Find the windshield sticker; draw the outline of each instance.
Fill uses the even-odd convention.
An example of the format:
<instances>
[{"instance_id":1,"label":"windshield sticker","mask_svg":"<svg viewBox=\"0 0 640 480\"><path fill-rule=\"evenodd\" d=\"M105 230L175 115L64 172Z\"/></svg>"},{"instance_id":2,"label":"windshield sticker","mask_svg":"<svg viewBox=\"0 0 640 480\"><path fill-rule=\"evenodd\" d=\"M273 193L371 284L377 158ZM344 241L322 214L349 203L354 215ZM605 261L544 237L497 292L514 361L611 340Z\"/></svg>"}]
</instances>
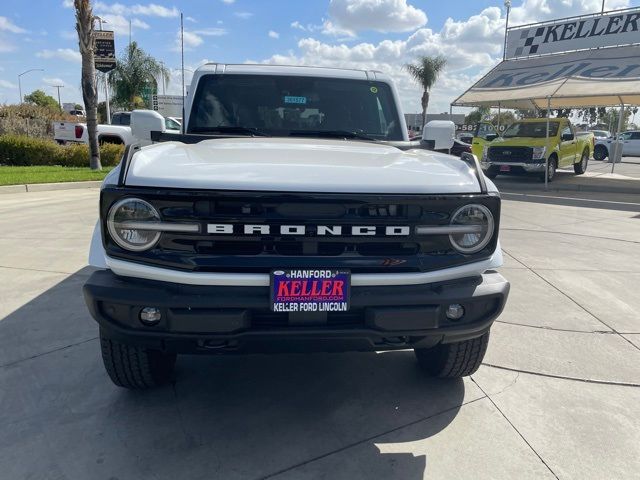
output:
<instances>
[{"instance_id":1,"label":"windshield sticker","mask_svg":"<svg viewBox=\"0 0 640 480\"><path fill-rule=\"evenodd\" d=\"M378 91L377 87L373 86L371 86L370 89L371 93L376 94Z\"/></svg>"},{"instance_id":2,"label":"windshield sticker","mask_svg":"<svg viewBox=\"0 0 640 480\"><path fill-rule=\"evenodd\" d=\"M307 98L303 96L284 96L284 103L291 104L298 104L305 105L307 102Z\"/></svg>"}]
</instances>

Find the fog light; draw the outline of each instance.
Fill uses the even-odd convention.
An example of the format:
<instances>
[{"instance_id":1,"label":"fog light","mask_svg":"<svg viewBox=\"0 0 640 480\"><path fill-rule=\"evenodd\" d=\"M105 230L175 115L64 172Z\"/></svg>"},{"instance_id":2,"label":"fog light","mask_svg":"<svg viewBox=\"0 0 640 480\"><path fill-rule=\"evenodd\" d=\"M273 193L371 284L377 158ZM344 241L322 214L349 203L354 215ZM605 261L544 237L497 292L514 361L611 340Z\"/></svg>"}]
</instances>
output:
<instances>
[{"instance_id":1,"label":"fog light","mask_svg":"<svg viewBox=\"0 0 640 480\"><path fill-rule=\"evenodd\" d=\"M450 304L447 309L445 313L447 318L451 320L458 320L462 318L465 312L463 306L459 304Z\"/></svg>"},{"instance_id":2,"label":"fog light","mask_svg":"<svg viewBox=\"0 0 640 480\"><path fill-rule=\"evenodd\" d=\"M160 321L161 317L161 313L160 309L153 307L144 307L140 313L140 321L146 325L155 325Z\"/></svg>"}]
</instances>

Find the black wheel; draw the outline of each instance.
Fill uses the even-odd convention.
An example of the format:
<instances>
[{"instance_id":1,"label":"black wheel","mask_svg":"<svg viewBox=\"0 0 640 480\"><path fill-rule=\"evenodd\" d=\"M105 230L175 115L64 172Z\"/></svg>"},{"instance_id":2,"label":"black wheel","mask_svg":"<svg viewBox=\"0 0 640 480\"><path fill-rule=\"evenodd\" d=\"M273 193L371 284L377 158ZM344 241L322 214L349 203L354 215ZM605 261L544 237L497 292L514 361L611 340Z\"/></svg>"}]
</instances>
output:
<instances>
[{"instance_id":1,"label":"black wheel","mask_svg":"<svg viewBox=\"0 0 640 480\"><path fill-rule=\"evenodd\" d=\"M447 344L440 344L434 347L426 349L415 349L415 354L421 368L426 371L429 375L441 378L456 378L470 375L476 372L483 360L489 341L489 331L480 337L465 341Z\"/></svg>"},{"instance_id":2,"label":"black wheel","mask_svg":"<svg viewBox=\"0 0 640 480\"><path fill-rule=\"evenodd\" d=\"M176 355L164 353L160 351L127 345L108 338L101 333L100 336L102 357L105 368L110 378L115 385L130 389L146 389L161 385L170 380L175 365Z\"/></svg>"},{"instance_id":3,"label":"black wheel","mask_svg":"<svg viewBox=\"0 0 640 480\"><path fill-rule=\"evenodd\" d=\"M585 149L582 154L581 160L579 163L575 163L574 166L574 171L576 175L580 175L585 173L587 169L589 157L589 150Z\"/></svg>"},{"instance_id":4,"label":"black wheel","mask_svg":"<svg viewBox=\"0 0 640 480\"><path fill-rule=\"evenodd\" d=\"M548 182L552 182L555 176L557 167L557 158L555 156L548 158L548 164L546 173ZM540 178L543 183L545 180L545 174L543 173Z\"/></svg>"},{"instance_id":5,"label":"black wheel","mask_svg":"<svg viewBox=\"0 0 640 480\"><path fill-rule=\"evenodd\" d=\"M608 157L608 149L603 145L596 145L595 147L593 156L595 160L601 161Z\"/></svg>"},{"instance_id":6,"label":"black wheel","mask_svg":"<svg viewBox=\"0 0 640 480\"><path fill-rule=\"evenodd\" d=\"M494 179L498 176L498 173L496 172L488 172L488 171L484 173L486 177L493 180Z\"/></svg>"}]
</instances>

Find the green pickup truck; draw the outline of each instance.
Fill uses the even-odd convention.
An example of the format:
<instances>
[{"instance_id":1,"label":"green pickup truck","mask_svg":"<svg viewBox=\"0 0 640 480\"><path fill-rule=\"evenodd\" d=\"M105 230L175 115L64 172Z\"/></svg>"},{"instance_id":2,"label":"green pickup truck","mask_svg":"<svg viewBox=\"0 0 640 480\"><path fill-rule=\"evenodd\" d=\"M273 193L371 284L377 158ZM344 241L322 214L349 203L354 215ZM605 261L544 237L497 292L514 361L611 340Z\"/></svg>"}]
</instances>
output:
<instances>
[{"instance_id":1,"label":"green pickup truck","mask_svg":"<svg viewBox=\"0 0 640 480\"><path fill-rule=\"evenodd\" d=\"M547 139L547 119L522 119L513 123L505 130L502 136L487 143L483 149L481 165L486 176L493 179L500 174L537 174L543 182L546 176L548 181L552 181L558 168L563 168L573 166L575 173L579 175L585 172L594 148L594 138L592 132L577 133L567 118L552 118L549 123L549 139ZM546 159L549 163L545 170Z\"/></svg>"}]
</instances>

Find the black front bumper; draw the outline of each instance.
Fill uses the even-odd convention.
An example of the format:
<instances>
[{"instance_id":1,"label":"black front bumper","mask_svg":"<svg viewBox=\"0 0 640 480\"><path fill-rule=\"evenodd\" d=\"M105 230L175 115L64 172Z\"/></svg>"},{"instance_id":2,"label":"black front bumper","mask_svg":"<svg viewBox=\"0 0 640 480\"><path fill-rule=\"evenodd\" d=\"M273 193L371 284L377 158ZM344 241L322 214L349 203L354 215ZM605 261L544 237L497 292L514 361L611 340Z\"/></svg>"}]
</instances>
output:
<instances>
[{"instance_id":1,"label":"black front bumper","mask_svg":"<svg viewBox=\"0 0 640 480\"><path fill-rule=\"evenodd\" d=\"M440 342L450 343L480 336L488 330L505 305L510 284L497 272L488 272L483 275L432 284L392 286L352 286L350 312L306 314L273 313L269 311L269 287L196 286L144 280L116 276L109 269L94 272L84 286L84 296L90 311L101 327L102 334L126 343L181 353L205 353L295 351L369 351L432 346ZM146 326L139 319L140 310L147 306L161 308L162 320L154 326ZM448 304L462 304L466 313L458 322L447 319L445 312Z\"/></svg>"}]
</instances>

